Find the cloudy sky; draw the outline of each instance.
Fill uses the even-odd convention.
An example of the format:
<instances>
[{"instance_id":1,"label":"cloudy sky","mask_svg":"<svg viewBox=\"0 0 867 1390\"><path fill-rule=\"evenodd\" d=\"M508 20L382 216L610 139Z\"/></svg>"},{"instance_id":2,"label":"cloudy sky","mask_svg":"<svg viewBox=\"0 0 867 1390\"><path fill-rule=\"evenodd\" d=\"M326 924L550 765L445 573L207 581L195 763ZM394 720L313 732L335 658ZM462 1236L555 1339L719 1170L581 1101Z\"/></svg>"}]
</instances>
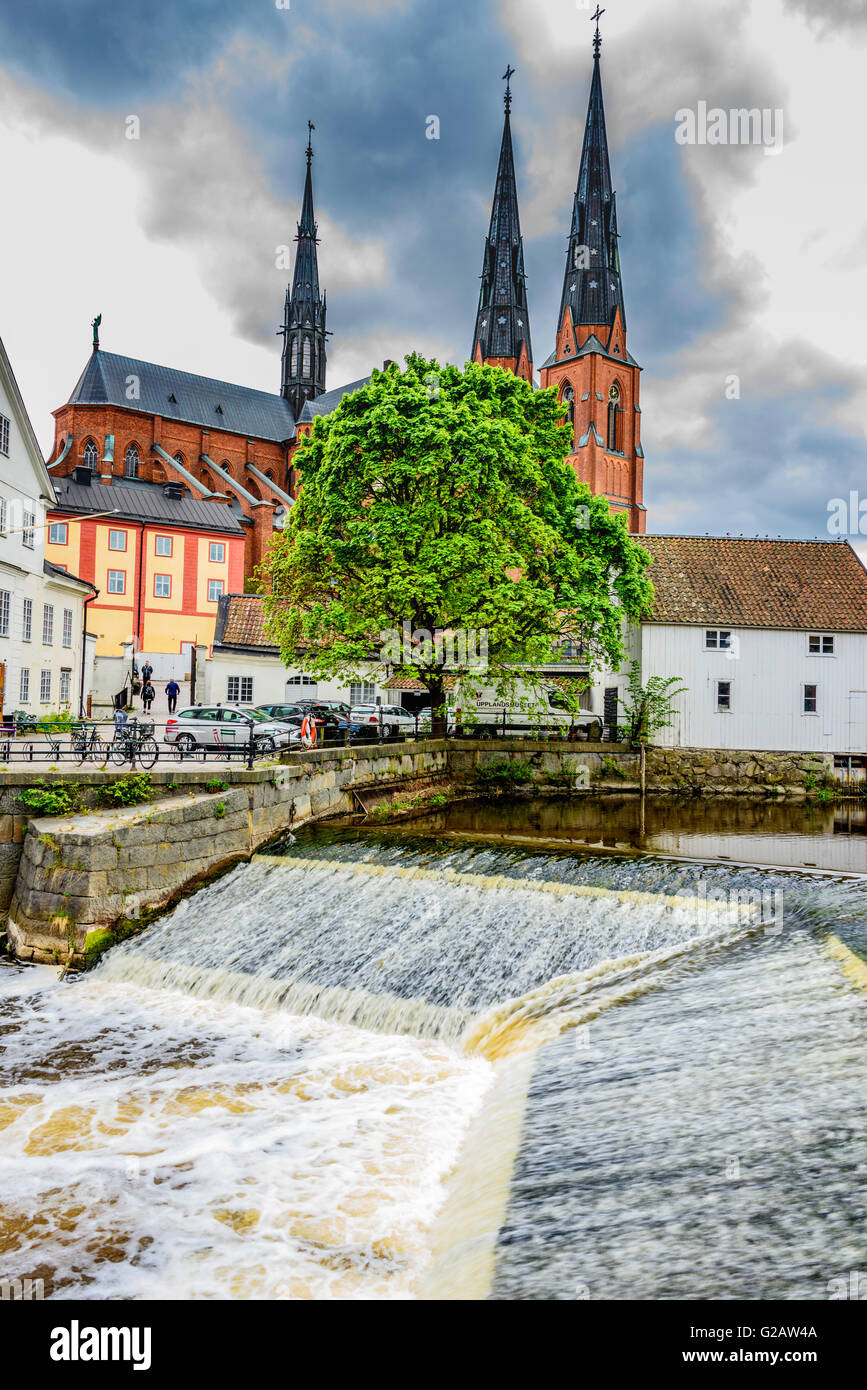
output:
<instances>
[{"instance_id":1,"label":"cloudy sky","mask_svg":"<svg viewBox=\"0 0 867 1390\"><path fill-rule=\"evenodd\" d=\"M278 248L292 241L299 210L307 117L315 121L315 190L331 339L327 384L336 386L414 348L460 363L469 351L502 122L502 74L509 60L516 66L514 124L534 350L541 364L553 342L591 66L590 5L582 0L125 0L0 0L0 159L5 193L0 210L0 328L43 446L53 439L51 412L67 398L88 356L91 317L102 311L105 349L268 389L279 389L279 324L287 274L276 266ZM610 0L603 21L603 77L618 210L630 349L641 365L648 530L826 536L829 500L867 491L864 322L867 317L867 205L863 169L867 10L864 0L659 0ZM770 112L783 147L678 143L675 112L754 107ZM430 115L440 118L440 139L425 138Z\"/></svg>"}]
</instances>

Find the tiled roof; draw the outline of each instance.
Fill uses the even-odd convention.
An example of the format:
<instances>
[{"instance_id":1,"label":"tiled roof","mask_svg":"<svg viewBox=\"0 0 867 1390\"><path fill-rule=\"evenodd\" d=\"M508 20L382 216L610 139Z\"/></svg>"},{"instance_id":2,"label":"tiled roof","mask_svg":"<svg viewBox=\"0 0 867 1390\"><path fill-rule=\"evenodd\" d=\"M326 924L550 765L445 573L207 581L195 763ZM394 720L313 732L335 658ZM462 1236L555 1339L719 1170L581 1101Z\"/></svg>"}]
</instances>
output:
<instances>
[{"instance_id":1,"label":"tiled roof","mask_svg":"<svg viewBox=\"0 0 867 1390\"><path fill-rule=\"evenodd\" d=\"M224 430L255 438L286 442L296 437L295 419L290 403L279 395L205 377L159 365L98 350L92 354L69 399L70 404L109 404L217 430ZM138 378L139 396L132 402L127 394L129 377Z\"/></svg>"},{"instance_id":2,"label":"tiled roof","mask_svg":"<svg viewBox=\"0 0 867 1390\"><path fill-rule=\"evenodd\" d=\"M184 528L233 534L242 533L242 528L229 505L186 497L175 499L166 496L161 484L126 486L119 479L109 486L95 482L91 485L75 483L67 477L53 479L57 501L55 511L89 513L115 511L119 519L135 521L155 521Z\"/></svg>"},{"instance_id":3,"label":"tiled roof","mask_svg":"<svg viewBox=\"0 0 867 1390\"><path fill-rule=\"evenodd\" d=\"M264 604L260 595L246 594L228 594L219 599L213 646L260 648L266 654L277 654L277 647L265 634L265 619Z\"/></svg>"},{"instance_id":4,"label":"tiled roof","mask_svg":"<svg viewBox=\"0 0 867 1390\"><path fill-rule=\"evenodd\" d=\"M648 535L637 537L654 562L645 572L655 588L655 602L649 622L694 625L717 624L750 628L867 632L867 572L847 542Z\"/></svg>"}]
</instances>

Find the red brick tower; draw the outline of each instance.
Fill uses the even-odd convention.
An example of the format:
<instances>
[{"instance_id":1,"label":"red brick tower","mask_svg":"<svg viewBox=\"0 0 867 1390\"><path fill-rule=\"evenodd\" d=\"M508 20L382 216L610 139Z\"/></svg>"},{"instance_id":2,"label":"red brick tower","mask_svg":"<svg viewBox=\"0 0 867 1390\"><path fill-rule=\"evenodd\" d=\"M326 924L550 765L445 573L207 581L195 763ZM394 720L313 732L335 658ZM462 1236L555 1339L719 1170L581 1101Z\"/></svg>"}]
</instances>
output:
<instances>
[{"instance_id":1,"label":"red brick tower","mask_svg":"<svg viewBox=\"0 0 867 1390\"><path fill-rule=\"evenodd\" d=\"M613 510L625 513L631 532L645 533L646 513L643 503L643 451L640 440L639 366L626 348L626 322L620 266L615 196L612 188L600 70L600 39L598 23L594 39L594 68L573 213L555 349L539 371L542 387L557 387L575 431L570 463L595 494L606 494Z\"/></svg>"},{"instance_id":2,"label":"red brick tower","mask_svg":"<svg viewBox=\"0 0 867 1390\"><path fill-rule=\"evenodd\" d=\"M503 368L532 383L533 371L523 254L510 123L511 94L510 80L515 70L509 67L504 77L506 83L504 128L489 231L485 246L480 295L471 357L473 361Z\"/></svg>"}]
</instances>

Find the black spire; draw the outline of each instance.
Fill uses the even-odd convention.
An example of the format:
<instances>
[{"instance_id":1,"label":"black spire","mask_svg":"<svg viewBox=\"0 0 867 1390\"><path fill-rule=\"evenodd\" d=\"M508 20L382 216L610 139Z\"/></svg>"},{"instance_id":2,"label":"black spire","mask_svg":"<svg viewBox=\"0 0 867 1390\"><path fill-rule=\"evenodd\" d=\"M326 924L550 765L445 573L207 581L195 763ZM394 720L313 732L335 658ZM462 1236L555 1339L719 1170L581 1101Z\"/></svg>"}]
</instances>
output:
<instances>
[{"instance_id":1,"label":"black spire","mask_svg":"<svg viewBox=\"0 0 867 1390\"><path fill-rule=\"evenodd\" d=\"M311 166L313 157L312 140L313 123L308 122L307 168L300 220L296 239L297 249L292 284L287 290L284 314L281 395L289 400L297 418L307 400L316 398L325 391L326 357L326 300L319 290L317 247L317 227L314 215Z\"/></svg>"},{"instance_id":2,"label":"black spire","mask_svg":"<svg viewBox=\"0 0 867 1390\"><path fill-rule=\"evenodd\" d=\"M602 12L597 8L593 74L572 221L558 330L568 304L575 325L605 324L611 326L618 306L624 326L626 322L620 268L615 197L612 186L602 92L598 19Z\"/></svg>"},{"instance_id":3,"label":"black spire","mask_svg":"<svg viewBox=\"0 0 867 1390\"><path fill-rule=\"evenodd\" d=\"M485 246L479 303L472 352L474 358L479 347L483 358L514 358L516 364L525 345L528 364L533 363L527 304L522 238L520 228L510 120L511 96L510 80L515 70L509 67L503 77L506 82L504 128L489 231Z\"/></svg>"}]
</instances>

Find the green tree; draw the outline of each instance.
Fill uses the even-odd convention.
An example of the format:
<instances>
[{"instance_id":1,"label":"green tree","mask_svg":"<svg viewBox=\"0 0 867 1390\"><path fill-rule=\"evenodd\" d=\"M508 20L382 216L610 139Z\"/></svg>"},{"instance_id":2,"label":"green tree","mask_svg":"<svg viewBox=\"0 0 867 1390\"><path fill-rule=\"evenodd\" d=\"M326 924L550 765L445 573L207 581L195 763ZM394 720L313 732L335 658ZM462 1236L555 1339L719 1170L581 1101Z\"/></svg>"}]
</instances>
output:
<instances>
[{"instance_id":1,"label":"green tree","mask_svg":"<svg viewBox=\"0 0 867 1390\"><path fill-rule=\"evenodd\" d=\"M681 677L664 678L659 676L649 677L646 685L642 685L639 666L635 663L631 668L627 692L624 703L628 721L622 731L629 742L635 746L647 745L657 733L673 724L675 715L674 702L679 695L687 692L688 688L680 683Z\"/></svg>"},{"instance_id":2,"label":"green tree","mask_svg":"<svg viewBox=\"0 0 867 1390\"><path fill-rule=\"evenodd\" d=\"M622 658L623 615L634 620L651 605L652 589L643 572L649 559L602 497L593 496L565 461L571 434L554 390L538 391L504 370L468 364L463 370L411 355L403 371L393 364L316 423L294 458L303 478L300 497L283 532L275 538L262 568L268 628L286 664L301 664L319 678L358 676L372 659L418 679L430 694L435 736L444 733L447 681L464 676L495 685L499 697L521 683L538 687L537 666L562 660L562 643L570 640L586 661L617 666Z\"/></svg>"}]
</instances>

